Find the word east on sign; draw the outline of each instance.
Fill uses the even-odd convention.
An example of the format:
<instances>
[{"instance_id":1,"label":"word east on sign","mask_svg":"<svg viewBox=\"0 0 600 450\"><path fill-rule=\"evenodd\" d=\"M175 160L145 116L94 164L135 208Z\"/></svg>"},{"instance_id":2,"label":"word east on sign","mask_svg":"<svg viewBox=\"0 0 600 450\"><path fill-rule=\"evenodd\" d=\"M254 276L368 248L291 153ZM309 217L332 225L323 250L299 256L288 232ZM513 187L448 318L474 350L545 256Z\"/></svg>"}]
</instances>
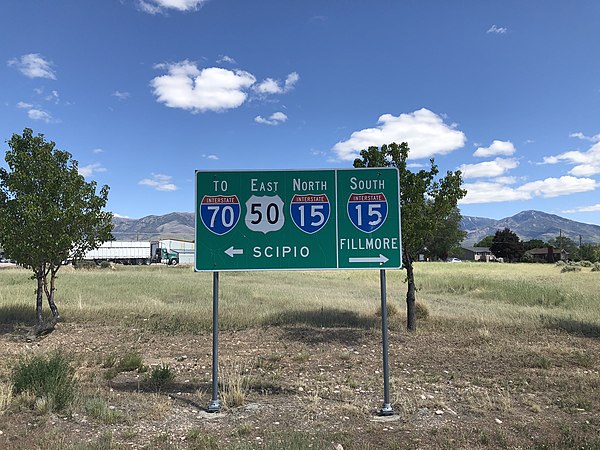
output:
<instances>
[{"instance_id":1,"label":"word east on sign","mask_svg":"<svg viewBox=\"0 0 600 450\"><path fill-rule=\"evenodd\" d=\"M196 171L196 244L195 271L224 271L314 269L392 269L401 267L401 249L398 172L396 168L370 169L308 170L298 171Z\"/></svg>"}]
</instances>

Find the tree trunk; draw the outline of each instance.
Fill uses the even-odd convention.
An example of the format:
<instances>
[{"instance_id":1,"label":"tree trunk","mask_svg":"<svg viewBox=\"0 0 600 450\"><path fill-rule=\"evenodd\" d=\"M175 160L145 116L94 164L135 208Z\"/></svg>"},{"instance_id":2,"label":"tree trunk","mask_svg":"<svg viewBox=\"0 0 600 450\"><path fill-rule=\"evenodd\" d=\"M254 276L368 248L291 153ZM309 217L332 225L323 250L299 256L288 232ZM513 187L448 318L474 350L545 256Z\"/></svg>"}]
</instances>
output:
<instances>
[{"instance_id":1,"label":"tree trunk","mask_svg":"<svg viewBox=\"0 0 600 450\"><path fill-rule=\"evenodd\" d=\"M52 312L53 319L59 319L59 313L54 300L55 293L56 289L55 286L55 282L56 274L60 266L56 268L53 266L50 273L51 274L50 287L50 295L48 296L48 300L49 306Z\"/></svg>"},{"instance_id":2,"label":"tree trunk","mask_svg":"<svg viewBox=\"0 0 600 450\"><path fill-rule=\"evenodd\" d=\"M43 270L39 269L36 273L37 282L36 297L36 314L39 327L43 324L42 305L44 289L43 280Z\"/></svg>"},{"instance_id":3,"label":"tree trunk","mask_svg":"<svg viewBox=\"0 0 600 450\"><path fill-rule=\"evenodd\" d=\"M415 312L416 292L414 278L414 274L411 257L406 255L405 260L405 266L407 273L407 282L408 286L406 299L407 307L407 330L412 332L416 331L416 316Z\"/></svg>"}]
</instances>

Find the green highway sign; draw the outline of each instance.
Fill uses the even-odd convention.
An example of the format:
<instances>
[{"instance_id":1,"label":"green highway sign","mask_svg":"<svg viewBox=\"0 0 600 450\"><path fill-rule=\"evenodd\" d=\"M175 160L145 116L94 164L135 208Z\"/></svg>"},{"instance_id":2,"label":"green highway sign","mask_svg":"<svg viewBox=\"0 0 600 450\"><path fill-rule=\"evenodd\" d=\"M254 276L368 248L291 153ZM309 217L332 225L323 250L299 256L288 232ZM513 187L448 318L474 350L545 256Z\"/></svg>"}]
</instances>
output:
<instances>
[{"instance_id":1,"label":"green highway sign","mask_svg":"<svg viewBox=\"0 0 600 450\"><path fill-rule=\"evenodd\" d=\"M300 269L394 269L402 266L401 249L398 170L394 168L282 171L196 171L196 214L195 271L222 271L281 270Z\"/></svg>"}]
</instances>

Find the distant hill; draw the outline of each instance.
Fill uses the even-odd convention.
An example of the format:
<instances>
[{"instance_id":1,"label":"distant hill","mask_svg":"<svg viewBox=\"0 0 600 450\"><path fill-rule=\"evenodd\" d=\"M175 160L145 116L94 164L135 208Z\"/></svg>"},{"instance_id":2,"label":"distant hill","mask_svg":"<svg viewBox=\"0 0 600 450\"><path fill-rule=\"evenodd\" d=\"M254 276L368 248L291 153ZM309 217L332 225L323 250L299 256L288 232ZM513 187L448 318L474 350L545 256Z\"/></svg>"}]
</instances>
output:
<instances>
[{"instance_id":1,"label":"distant hill","mask_svg":"<svg viewBox=\"0 0 600 450\"><path fill-rule=\"evenodd\" d=\"M600 243L600 226L578 222L555 215L533 210L527 210L510 217L498 220L467 216L463 216L461 223L461 228L468 233L464 242L470 244L476 243L488 235L494 235L496 230L507 228L514 232L523 240L539 239L547 241L557 237L560 233L578 243L581 235L582 242L589 243Z\"/></svg>"},{"instance_id":2,"label":"distant hill","mask_svg":"<svg viewBox=\"0 0 600 450\"><path fill-rule=\"evenodd\" d=\"M496 230L508 227L518 235L523 240L540 239L546 241L553 239L561 233L578 243L580 234L583 242L600 243L600 226L582 223L539 211L530 210L521 212L513 216L498 220L471 216L462 216L461 227L467 234L464 243L471 245L477 242L486 236L495 234ZM117 240L135 240L174 239L193 240L195 236L195 213L179 212L158 216L152 215L137 219L113 218L114 227L113 234Z\"/></svg>"},{"instance_id":3,"label":"distant hill","mask_svg":"<svg viewBox=\"0 0 600 450\"><path fill-rule=\"evenodd\" d=\"M158 216L152 215L144 217L140 219L117 218L113 218L114 228L112 233L116 240L145 240L170 239L193 240L195 236L195 215L192 213L180 212L176 212Z\"/></svg>"}]
</instances>

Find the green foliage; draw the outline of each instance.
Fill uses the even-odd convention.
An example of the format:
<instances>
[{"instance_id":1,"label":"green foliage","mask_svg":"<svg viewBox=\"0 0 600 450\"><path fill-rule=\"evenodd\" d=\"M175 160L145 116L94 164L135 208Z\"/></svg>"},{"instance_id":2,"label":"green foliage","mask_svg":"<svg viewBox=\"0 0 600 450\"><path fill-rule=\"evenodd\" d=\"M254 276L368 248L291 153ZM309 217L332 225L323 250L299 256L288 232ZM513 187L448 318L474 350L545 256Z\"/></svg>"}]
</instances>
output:
<instances>
[{"instance_id":1,"label":"green foliage","mask_svg":"<svg viewBox=\"0 0 600 450\"><path fill-rule=\"evenodd\" d=\"M61 352L55 352L46 357L42 355L37 355L18 363L12 372L11 379L15 393L29 393L45 404L51 411L61 411L67 408L75 398L75 386L74 372L67 358Z\"/></svg>"},{"instance_id":2,"label":"green foliage","mask_svg":"<svg viewBox=\"0 0 600 450\"><path fill-rule=\"evenodd\" d=\"M511 231L508 227L503 230L497 230L494 237L492 245L490 247L490 251L497 257L501 257L508 261L513 262L520 260L523 256L525 252L524 246L517 234Z\"/></svg>"},{"instance_id":3,"label":"green foliage","mask_svg":"<svg viewBox=\"0 0 600 450\"><path fill-rule=\"evenodd\" d=\"M83 406L86 414L95 419L100 421L105 424L114 424L122 422L124 420L125 416L123 412L118 410L113 407L111 408L105 399L98 397L93 397L85 399Z\"/></svg>"},{"instance_id":4,"label":"green foliage","mask_svg":"<svg viewBox=\"0 0 600 450\"><path fill-rule=\"evenodd\" d=\"M169 365L163 364L153 368L148 376L145 381L146 385L158 392L160 391L171 383L172 383L176 376L174 371Z\"/></svg>"},{"instance_id":5,"label":"green foliage","mask_svg":"<svg viewBox=\"0 0 600 450\"><path fill-rule=\"evenodd\" d=\"M522 242L526 251L531 250L537 248L543 248L548 246L548 245L545 241L538 239L533 239L531 240Z\"/></svg>"},{"instance_id":6,"label":"green foliage","mask_svg":"<svg viewBox=\"0 0 600 450\"><path fill-rule=\"evenodd\" d=\"M575 265L569 264L571 265L566 265L562 267L561 272L562 273L576 272L580 272L582 270L581 266L577 265Z\"/></svg>"},{"instance_id":7,"label":"green foliage","mask_svg":"<svg viewBox=\"0 0 600 450\"><path fill-rule=\"evenodd\" d=\"M493 243L494 237L493 235L488 235L490 236L487 236L477 243L476 242L475 247L483 247L487 248L491 247L492 243Z\"/></svg>"},{"instance_id":8,"label":"green foliage","mask_svg":"<svg viewBox=\"0 0 600 450\"><path fill-rule=\"evenodd\" d=\"M549 244L555 248L560 250L563 249L567 251L568 253L573 254L577 249L577 244L571 239L565 236L559 236L549 241Z\"/></svg>"},{"instance_id":9,"label":"green foliage","mask_svg":"<svg viewBox=\"0 0 600 450\"><path fill-rule=\"evenodd\" d=\"M54 317L59 317L54 303L55 278L62 262L68 259L80 257L87 251L96 247L111 237L112 214L102 211L108 200L108 186L103 186L97 196L95 182L87 182L78 172L78 164L68 152L55 149L55 142L47 142L41 134L34 136L31 129L25 128L22 135L14 134L8 142L9 148L5 156L8 169L0 167L0 240L3 244L5 256L16 260L23 266L32 270L38 282L37 293L37 308L38 322L42 321L41 307L42 290L46 295Z\"/></svg>"},{"instance_id":10,"label":"green foliage","mask_svg":"<svg viewBox=\"0 0 600 450\"><path fill-rule=\"evenodd\" d=\"M120 372L124 372L133 371L143 372L145 370L142 356L135 352L131 352L123 356L119 361L116 367Z\"/></svg>"},{"instance_id":11,"label":"green foliage","mask_svg":"<svg viewBox=\"0 0 600 450\"><path fill-rule=\"evenodd\" d=\"M354 167L397 167L399 172L401 191L400 201L401 207L401 222L404 264L414 261L418 252L431 245L450 218L455 219L458 212L456 208L458 201L466 195L466 191L461 188L462 182L462 176L460 171L453 172L448 171L443 178L438 178L439 170L433 159L430 160L430 168L413 173L407 167L409 148L407 143L398 144L394 143L379 148L374 146L360 152L361 158L354 160Z\"/></svg>"}]
</instances>

